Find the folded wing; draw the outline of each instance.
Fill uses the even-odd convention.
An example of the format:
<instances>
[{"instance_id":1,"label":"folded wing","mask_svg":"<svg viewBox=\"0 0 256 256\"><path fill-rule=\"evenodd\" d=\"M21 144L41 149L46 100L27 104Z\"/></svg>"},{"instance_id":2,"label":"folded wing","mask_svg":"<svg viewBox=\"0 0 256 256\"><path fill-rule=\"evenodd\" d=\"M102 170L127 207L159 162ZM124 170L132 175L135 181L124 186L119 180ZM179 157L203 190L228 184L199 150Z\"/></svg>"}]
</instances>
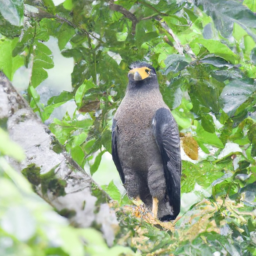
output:
<instances>
[{"instance_id":1,"label":"folded wing","mask_svg":"<svg viewBox=\"0 0 256 256\"><path fill-rule=\"evenodd\" d=\"M116 120L114 118L112 128L112 157L118 171L120 176L123 183L124 185L125 181L124 174L122 168L118 154L117 146L117 142L118 132L117 130L118 128L116 124Z\"/></svg>"},{"instance_id":2,"label":"folded wing","mask_svg":"<svg viewBox=\"0 0 256 256\"><path fill-rule=\"evenodd\" d=\"M179 131L176 122L173 117L169 109L161 108L157 110L152 122L153 133L160 151L163 163L166 182L168 199L170 204L173 208L174 216L172 216L172 220L176 218L180 211L180 189L181 167L180 144Z\"/></svg>"}]
</instances>

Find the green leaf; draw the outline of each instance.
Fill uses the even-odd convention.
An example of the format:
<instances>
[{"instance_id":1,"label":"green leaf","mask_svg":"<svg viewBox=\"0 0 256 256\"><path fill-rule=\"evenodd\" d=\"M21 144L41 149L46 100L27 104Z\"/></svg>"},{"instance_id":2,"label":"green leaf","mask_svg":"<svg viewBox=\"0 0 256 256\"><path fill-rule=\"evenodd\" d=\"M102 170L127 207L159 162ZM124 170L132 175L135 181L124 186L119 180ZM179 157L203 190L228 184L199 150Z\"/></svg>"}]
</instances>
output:
<instances>
[{"instance_id":1,"label":"green leaf","mask_svg":"<svg viewBox=\"0 0 256 256\"><path fill-rule=\"evenodd\" d=\"M102 135L102 143L106 150L110 153L112 152L112 147L111 140L112 134L110 130L105 130Z\"/></svg>"},{"instance_id":2,"label":"green leaf","mask_svg":"<svg viewBox=\"0 0 256 256\"><path fill-rule=\"evenodd\" d=\"M79 236L83 237L86 241L92 245L95 245L104 246L106 250L107 248L107 247L102 236L99 231L97 231L91 228L86 228L88 229L80 229L78 232Z\"/></svg>"},{"instance_id":3,"label":"green leaf","mask_svg":"<svg viewBox=\"0 0 256 256\"><path fill-rule=\"evenodd\" d=\"M86 119L82 120L76 120L68 122L65 122L62 124L72 126L75 128L83 128L84 130L90 128L92 124L92 120L90 119Z\"/></svg>"},{"instance_id":4,"label":"green leaf","mask_svg":"<svg viewBox=\"0 0 256 256\"><path fill-rule=\"evenodd\" d=\"M209 70L206 65L199 64L194 66L189 67L188 70L191 76L190 81L190 86L188 91L193 105L193 112L200 116L201 115L209 112L218 113L220 109L220 93L223 88L225 84L219 81L212 76Z\"/></svg>"},{"instance_id":5,"label":"green leaf","mask_svg":"<svg viewBox=\"0 0 256 256\"><path fill-rule=\"evenodd\" d=\"M1 11L0 14L0 33L5 36L11 38L20 36L22 27L18 27L13 25L9 22L2 16Z\"/></svg>"},{"instance_id":6,"label":"green leaf","mask_svg":"<svg viewBox=\"0 0 256 256\"><path fill-rule=\"evenodd\" d=\"M85 157L85 154L80 146L77 146L71 149L71 155L74 160L81 166Z\"/></svg>"},{"instance_id":7,"label":"green leaf","mask_svg":"<svg viewBox=\"0 0 256 256\"><path fill-rule=\"evenodd\" d=\"M129 256L131 255L135 255L130 248L117 245L113 246L110 248L107 246L100 232L96 230L91 228L86 228L88 229L82 229L78 230L78 234L82 239L86 241L86 252L90 255L95 256L99 255L99 253L105 256L116 256L125 255Z\"/></svg>"},{"instance_id":8,"label":"green leaf","mask_svg":"<svg viewBox=\"0 0 256 256\"><path fill-rule=\"evenodd\" d=\"M71 132L75 130L74 129L73 127L61 127L63 126L58 124L52 123L49 127L51 131L57 138L59 142L63 145L67 141L70 136ZM56 121L56 119L53 120Z\"/></svg>"},{"instance_id":9,"label":"green leaf","mask_svg":"<svg viewBox=\"0 0 256 256\"><path fill-rule=\"evenodd\" d=\"M42 115L41 114L42 121L46 121L48 118L49 120L49 118L54 110L58 107L66 103L65 100L64 102L60 102L52 105L48 105L48 106L44 108Z\"/></svg>"},{"instance_id":10,"label":"green leaf","mask_svg":"<svg viewBox=\"0 0 256 256\"><path fill-rule=\"evenodd\" d=\"M189 64L185 57L177 54L172 54L167 57L165 61L166 68L165 70L165 74L167 74L171 71L174 72L178 72L182 70Z\"/></svg>"},{"instance_id":11,"label":"green leaf","mask_svg":"<svg viewBox=\"0 0 256 256\"><path fill-rule=\"evenodd\" d=\"M178 125L179 126L183 129L185 129L191 126L192 120L193 120L193 116L190 112L192 107L192 104L188 101L183 98L182 101L181 105L174 110L172 111L172 115L173 115Z\"/></svg>"},{"instance_id":12,"label":"green leaf","mask_svg":"<svg viewBox=\"0 0 256 256\"><path fill-rule=\"evenodd\" d=\"M232 173L226 173L224 176L217 180L212 184L212 193L215 198L220 197L226 198L228 195L229 197L234 195L238 192L240 187L239 187L238 183L232 181Z\"/></svg>"},{"instance_id":13,"label":"green leaf","mask_svg":"<svg viewBox=\"0 0 256 256\"><path fill-rule=\"evenodd\" d=\"M45 107L41 117L42 117L43 122L44 121L48 119L54 110L56 108L64 104L70 100L73 99L73 94L71 92L63 91L60 95L51 97L48 101L47 106Z\"/></svg>"},{"instance_id":14,"label":"green leaf","mask_svg":"<svg viewBox=\"0 0 256 256\"><path fill-rule=\"evenodd\" d=\"M216 164L211 162L205 161L199 162L198 164L194 164L190 162L184 161L182 163L182 176L181 187L182 193L188 193L192 191L193 190L196 183L206 189L207 188L216 180L223 176L223 171L232 168L232 162L228 163L220 163Z\"/></svg>"},{"instance_id":15,"label":"green leaf","mask_svg":"<svg viewBox=\"0 0 256 256\"><path fill-rule=\"evenodd\" d=\"M22 175L12 168L6 160L2 157L0 157L0 161L1 171L3 170L5 172L15 185L15 188L20 190L18 192L19 196L20 195L20 191L22 191L27 194L32 193L32 190L31 185L28 181L28 180L23 177Z\"/></svg>"},{"instance_id":16,"label":"green leaf","mask_svg":"<svg viewBox=\"0 0 256 256\"><path fill-rule=\"evenodd\" d=\"M170 108L170 109L174 109L178 107L181 103L183 94L181 88L184 82L182 78L177 78L179 79L174 79L168 87L165 86L161 91L163 95L163 98L165 102Z\"/></svg>"},{"instance_id":17,"label":"green leaf","mask_svg":"<svg viewBox=\"0 0 256 256\"><path fill-rule=\"evenodd\" d=\"M71 11L73 7L72 0L65 0L63 4L64 8L70 11Z\"/></svg>"},{"instance_id":18,"label":"green leaf","mask_svg":"<svg viewBox=\"0 0 256 256\"><path fill-rule=\"evenodd\" d=\"M201 59L200 62L205 64L209 64L219 68L222 67L228 67L230 68L234 66L227 61L222 58L215 56L214 57L211 55L207 55Z\"/></svg>"},{"instance_id":19,"label":"green leaf","mask_svg":"<svg viewBox=\"0 0 256 256\"><path fill-rule=\"evenodd\" d=\"M81 241L81 237L78 232L72 232L72 231L71 227L65 227L67 228L62 228L60 235L59 233L61 240L62 244L61 245L63 249L68 255L73 256L83 256L84 254L83 245Z\"/></svg>"},{"instance_id":20,"label":"green leaf","mask_svg":"<svg viewBox=\"0 0 256 256\"><path fill-rule=\"evenodd\" d=\"M42 0L44 5L49 13L50 13L54 15L55 15L55 6L52 0Z\"/></svg>"},{"instance_id":21,"label":"green leaf","mask_svg":"<svg viewBox=\"0 0 256 256\"><path fill-rule=\"evenodd\" d=\"M197 128L196 130L197 134L195 138L199 144L200 143L212 145L219 148L223 148L224 146L222 142L215 133L210 133L204 130L202 126L198 123L197 124Z\"/></svg>"},{"instance_id":22,"label":"green leaf","mask_svg":"<svg viewBox=\"0 0 256 256\"><path fill-rule=\"evenodd\" d=\"M118 41L125 41L128 35L128 30L126 26L125 25L122 31L123 32L118 32L116 33L116 37Z\"/></svg>"},{"instance_id":23,"label":"green leaf","mask_svg":"<svg viewBox=\"0 0 256 256\"><path fill-rule=\"evenodd\" d=\"M62 50L64 49L67 44L74 35L75 33L75 29L69 25L67 24L62 24L61 28L58 32L57 34L59 49Z\"/></svg>"},{"instance_id":24,"label":"green leaf","mask_svg":"<svg viewBox=\"0 0 256 256\"><path fill-rule=\"evenodd\" d=\"M256 4L255 0L244 0L243 3L243 5L247 6L251 11L255 13L256 11Z\"/></svg>"},{"instance_id":25,"label":"green leaf","mask_svg":"<svg viewBox=\"0 0 256 256\"><path fill-rule=\"evenodd\" d=\"M106 150L102 151L95 157L95 161L94 162L92 166L91 164L90 171L91 175L92 175L98 170L102 157L102 155L107 151L104 151Z\"/></svg>"},{"instance_id":26,"label":"green leaf","mask_svg":"<svg viewBox=\"0 0 256 256\"><path fill-rule=\"evenodd\" d=\"M143 20L139 22L136 27L136 34L135 36L137 45L140 47L143 42L148 41L159 35L154 31L153 30L152 22L151 22L148 20Z\"/></svg>"},{"instance_id":27,"label":"green leaf","mask_svg":"<svg viewBox=\"0 0 256 256\"><path fill-rule=\"evenodd\" d=\"M86 85L84 82L77 90L75 96L75 100L78 106L81 107L82 103L82 100L86 90L88 89L86 89Z\"/></svg>"},{"instance_id":28,"label":"green leaf","mask_svg":"<svg viewBox=\"0 0 256 256\"><path fill-rule=\"evenodd\" d=\"M240 42L240 41L243 37L247 35L247 33L242 27L235 23L234 22L233 35L234 37L239 44Z\"/></svg>"},{"instance_id":29,"label":"green leaf","mask_svg":"<svg viewBox=\"0 0 256 256\"><path fill-rule=\"evenodd\" d=\"M204 130L208 132L213 133L215 132L215 127L214 123L213 118L211 115L207 114L208 115L203 115L201 119L201 123L203 128L204 128Z\"/></svg>"},{"instance_id":30,"label":"green leaf","mask_svg":"<svg viewBox=\"0 0 256 256\"><path fill-rule=\"evenodd\" d=\"M59 103L66 102L72 99L73 94L71 93L73 92L63 91L57 96L54 96L49 99L47 103L47 105L53 105Z\"/></svg>"},{"instance_id":31,"label":"green leaf","mask_svg":"<svg viewBox=\"0 0 256 256\"><path fill-rule=\"evenodd\" d=\"M172 110L172 114L174 118L178 125L179 126L183 129L185 129L191 126L191 120L185 115L184 114L184 113L174 110L173 112Z\"/></svg>"},{"instance_id":32,"label":"green leaf","mask_svg":"<svg viewBox=\"0 0 256 256\"><path fill-rule=\"evenodd\" d=\"M244 37L244 41L243 39L244 43L243 41L244 45L244 52L246 56L250 56L250 54L252 50L255 46L255 42L254 42L253 38L247 35L245 36Z\"/></svg>"},{"instance_id":33,"label":"green leaf","mask_svg":"<svg viewBox=\"0 0 256 256\"><path fill-rule=\"evenodd\" d=\"M33 38L34 36L34 32L35 32L33 27L31 27L24 31L24 34L22 34L21 40L18 42L13 50L13 58L24 51L26 47L30 47L34 42ZM30 55L30 52L29 53Z\"/></svg>"},{"instance_id":34,"label":"green leaf","mask_svg":"<svg viewBox=\"0 0 256 256\"><path fill-rule=\"evenodd\" d=\"M5 75L10 79L12 78L12 49L11 44L9 40L5 40L7 41L0 41L0 57L1 55L0 62L0 70L2 70Z\"/></svg>"},{"instance_id":35,"label":"green leaf","mask_svg":"<svg viewBox=\"0 0 256 256\"><path fill-rule=\"evenodd\" d=\"M102 187L107 194L109 194L109 195L112 199L117 201L120 202L121 202L122 197L120 192L112 180L109 184L110 185L106 185L102 186Z\"/></svg>"},{"instance_id":36,"label":"green leaf","mask_svg":"<svg viewBox=\"0 0 256 256\"><path fill-rule=\"evenodd\" d=\"M51 56L51 52L49 48L45 45L41 43L37 43L36 48L34 52L34 55L32 71L31 83L33 87L37 87L41 82L45 80L48 76L47 72L43 69L48 69L53 68L54 64Z\"/></svg>"},{"instance_id":37,"label":"green leaf","mask_svg":"<svg viewBox=\"0 0 256 256\"><path fill-rule=\"evenodd\" d=\"M256 145L254 145L256 144L252 145L251 152L251 157L256 157Z\"/></svg>"},{"instance_id":38,"label":"green leaf","mask_svg":"<svg viewBox=\"0 0 256 256\"><path fill-rule=\"evenodd\" d=\"M216 28L220 31L223 36L227 38L231 35L233 27L233 22L239 24L243 29L247 31L248 34L256 38L255 34L249 28L256 28L255 18L254 13L244 6L238 2L230 0L228 2L220 0L200 0L195 3L198 5L202 5L207 14L211 16L214 22Z\"/></svg>"},{"instance_id":39,"label":"green leaf","mask_svg":"<svg viewBox=\"0 0 256 256\"><path fill-rule=\"evenodd\" d=\"M79 87L76 92L75 96L75 100L78 106L81 107L82 105L82 101L84 96L86 92L87 91L92 88L96 87L94 83L90 80L85 80L83 84L80 86Z\"/></svg>"},{"instance_id":40,"label":"green leaf","mask_svg":"<svg viewBox=\"0 0 256 256\"><path fill-rule=\"evenodd\" d=\"M35 88L31 86L29 86L28 91L31 96L30 106L35 112L39 112L39 113L43 118L42 113L44 109L44 105L40 102L40 97Z\"/></svg>"},{"instance_id":41,"label":"green leaf","mask_svg":"<svg viewBox=\"0 0 256 256\"><path fill-rule=\"evenodd\" d=\"M24 65L24 57L19 55L13 58L12 59L12 75L10 80L12 80L15 73L17 69L18 69Z\"/></svg>"},{"instance_id":42,"label":"green leaf","mask_svg":"<svg viewBox=\"0 0 256 256\"><path fill-rule=\"evenodd\" d=\"M6 155L12 157L17 160L20 161L22 161L25 157L25 155L23 149L17 144L11 140L6 132L1 128L0 129L0 142L1 140L0 147L0 154L2 155Z\"/></svg>"},{"instance_id":43,"label":"green leaf","mask_svg":"<svg viewBox=\"0 0 256 256\"><path fill-rule=\"evenodd\" d=\"M252 144L251 156L255 156L256 139L256 124L254 124L256 123L252 124L247 134L248 136L248 138Z\"/></svg>"},{"instance_id":44,"label":"green leaf","mask_svg":"<svg viewBox=\"0 0 256 256\"><path fill-rule=\"evenodd\" d=\"M223 110L230 116L234 115L234 114L239 106L247 100L252 94L252 93L256 91L256 86L252 80L251 82L253 83L247 83L244 81L236 80L234 80L225 86L222 92L220 97L223 103Z\"/></svg>"},{"instance_id":45,"label":"green leaf","mask_svg":"<svg viewBox=\"0 0 256 256\"><path fill-rule=\"evenodd\" d=\"M36 224L33 216L29 210L24 206L20 205L15 206L11 207L5 212L5 215L1 217L2 221L1 225L3 229L3 230L13 236L20 241L26 242L27 241L33 237L36 231Z\"/></svg>"},{"instance_id":46,"label":"green leaf","mask_svg":"<svg viewBox=\"0 0 256 256\"><path fill-rule=\"evenodd\" d=\"M88 135L86 132L82 132L82 133L78 135L73 137L72 146L73 147L79 146L86 141L86 139Z\"/></svg>"},{"instance_id":47,"label":"green leaf","mask_svg":"<svg viewBox=\"0 0 256 256\"><path fill-rule=\"evenodd\" d=\"M256 65L256 47L252 49L250 56L251 60L254 65Z\"/></svg>"},{"instance_id":48,"label":"green leaf","mask_svg":"<svg viewBox=\"0 0 256 256\"><path fill-rule=\"evenodd\" d=\"M46 78L47 80L48 75L46 71L40 66L40 64L36 65L33 65L32 73L31 84L35 87L36 87L43 82Z\"/></svg>"},{"instance_id":49,"label":"green leaf","mask_svg":"<svg viewBox=\"0 0 256 256\"><path fill-rule=\"evenodd\" d=\"M199 38L201 39L196 39L192 42L197 43L203 45L209 52L223 58L224 59L230 62L235 64L238 59L238 58L228 46L216 40L208 39L203 39Z\"/></svg>"},{"instance_id":50,"label":"green leaf","mask_svg":"<svg viewBox=\"0 0 256 256\"><path fill-rule=\"evenodd\" d=\"M23 20L23 16L24 8L23 0L1 0L0 3L0 11L3 17L14 26L21 26Z\"/></svg>"},{"instance_id":51,"label":"green leaf","mask_svg":"<svg viewBox=\"0 0 256 256\"><path fill-rule=\"evenodd\" d=\"M121 201L120 205L122 206L125 205L131 205L132 203L128 196L127 195L126 193L122 198Z\"/></svg>"}]
</instances>

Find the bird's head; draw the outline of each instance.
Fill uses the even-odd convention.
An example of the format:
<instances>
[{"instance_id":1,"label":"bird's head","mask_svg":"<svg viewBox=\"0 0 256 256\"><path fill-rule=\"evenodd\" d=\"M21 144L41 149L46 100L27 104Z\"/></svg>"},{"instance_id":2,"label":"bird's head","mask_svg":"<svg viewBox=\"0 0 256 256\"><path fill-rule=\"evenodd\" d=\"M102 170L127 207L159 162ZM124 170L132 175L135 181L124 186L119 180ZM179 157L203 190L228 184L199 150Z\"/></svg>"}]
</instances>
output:
<instances>
[{"instance_id":1,"label":"bird's head","mask_svg":"<svg viewBox=\"0 0 256 256\"><path fill-rule=\"evenodd\" d=\"M157 80L156 72L154 68L149 64L145 62L134 62L129 66L130 70L128 73L128 77L129 81L128 89L137 89L141 88L147 89L158 88L159 86Z\"/></svg>"}]
</instances>

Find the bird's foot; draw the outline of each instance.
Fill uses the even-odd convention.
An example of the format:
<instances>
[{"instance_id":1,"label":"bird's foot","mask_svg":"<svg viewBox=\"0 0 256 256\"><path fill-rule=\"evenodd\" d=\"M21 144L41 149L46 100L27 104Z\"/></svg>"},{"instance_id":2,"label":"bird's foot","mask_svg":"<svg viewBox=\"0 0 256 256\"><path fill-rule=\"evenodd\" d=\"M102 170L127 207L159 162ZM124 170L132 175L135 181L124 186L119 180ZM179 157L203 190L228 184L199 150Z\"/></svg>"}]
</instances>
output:
<instances>
[{"instance_id":1,"label":"bird's foot","mask_svg":"<svg viewBox=\"0 0 256 256\"><path fill-rule=\"evenodd\" d=\"M135 205L138 206L143 205L143 203L139 196L138 196L132 200Z\"/></svg>"},{"instance_id":2,"label":"bird's foot","mask_svg":"<svg viewBox=\"0 0 256 256\"><path fill-rule=\"evenodd\" d=\"M158 199L153 197L153 206L152 207L153 217L157 219L158 209L158 201L159 203Z\"/></svg>"}]
</instances>

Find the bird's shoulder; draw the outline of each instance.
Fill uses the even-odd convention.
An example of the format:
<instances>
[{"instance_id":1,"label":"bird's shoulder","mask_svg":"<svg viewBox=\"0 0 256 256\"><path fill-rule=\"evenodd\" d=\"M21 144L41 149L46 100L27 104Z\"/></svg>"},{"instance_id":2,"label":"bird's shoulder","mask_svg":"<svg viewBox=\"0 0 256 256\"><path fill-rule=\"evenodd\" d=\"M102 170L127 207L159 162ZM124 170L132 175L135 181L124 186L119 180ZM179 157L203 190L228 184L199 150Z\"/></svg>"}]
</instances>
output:
<instances>
[{"instance_id":1,"label":"bird's shoulder","mask_svg":"<svg viewBox=\"0 0 256 256\"><path fill-rule=\"evenodd\" d=\"M153 117L152 124L152 125L156 127L158 126L162 126L174 122L176 123L172 114L169 108L166 106L167 107L162 107L157 109Z\"/></svg>"},{"instance_id":2,"label":"bird's shoulder","mask_svg":"<svg viewBox=\"0 0 256 256\"><path fill-rule=\"evenodd\" d=\"M153 133L157 141L161 141L166 138L168 137L170 140L172 136L179 138L179 132L177 124L169 108L159 108L156 112L152 120L152 125ZM177 143L176 139L175 140Z\"/></svg>"}]
</instances>

